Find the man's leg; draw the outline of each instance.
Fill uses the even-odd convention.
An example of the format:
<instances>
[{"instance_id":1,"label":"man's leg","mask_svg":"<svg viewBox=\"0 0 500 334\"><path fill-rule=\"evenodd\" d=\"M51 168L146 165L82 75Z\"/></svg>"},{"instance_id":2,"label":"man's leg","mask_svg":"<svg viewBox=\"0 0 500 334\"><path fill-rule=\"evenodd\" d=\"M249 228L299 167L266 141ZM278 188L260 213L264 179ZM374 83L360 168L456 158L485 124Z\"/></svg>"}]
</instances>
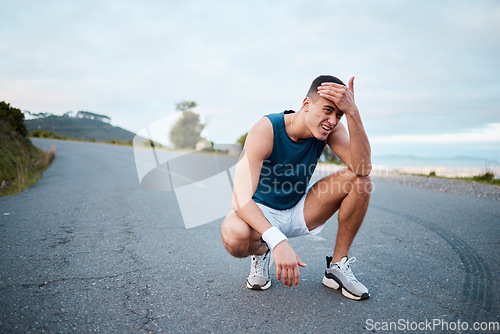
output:
<instances>
[{"instance_id":1,"label":"man's leg","mask_svg":"<svg viewBox=\"0 0 500 334\"><path fill-rule=\"evenodd\" d=\"M338 262L343 257L347 255L351 245L362 223L368 207L369 199L372 187L370 177L368 176L362 177L356 175L347 169L345 169L325 177L313 185L309 191L306 198L304 208L304 215L307 227L311 230L323 224L327 220L338 210L338 229L335 247L333 257L333 262Z\"/></svg>"},{"instance_id":2,"label":"man's leg","mask_svg":"<svg viewBox=\"0 0 500 334\"><path fill-rule=\"evenodd\" d=\"M349 249L361 225L368 207L369 198L372 188L370 178L358 176L348 170L343 170L326 177L317 182L310 190L307 195L304 207L304 215L307 227L311 230L321 225L339 209L339 222L336 242L333 257L327 257L327 266L323 280L323 284L334 289L342 289L343 295L351 299L358 300L369 298L368 289L356 279L349 266L355 259L347 259Z\"/></svg>"},{"instance_id":3,"label":"man's leg","mask_svg":"<svg viewBox=\"0 0 500 334\"><path fill-rule=\"evenodd\" d=\"M267 250L267 246L262 243L261 235L252 228L245 222L237 216L235 212L231 211L224 220L221 226L221 235L223 243L228 252L235 257L244 258L253 255L263 255Z\"/></svg>"},{"instance_id":4,"label":"man's leg","mask_svg":"<svg viewBox=\"0 0 500 334\"><path fill-rule=\"evenodd\" d=\"M262 243L261 235L252 228L237 216L234 212L230 212L226 217L221 226L221 234L224 245L231 255L244 258L251 255L251 267L249 275L246 282L247 288L255 290L263 290L268 289L271 285L270 273L269 272L271 264L271 253L266 244Z\"/></svg>"}]
</instances>

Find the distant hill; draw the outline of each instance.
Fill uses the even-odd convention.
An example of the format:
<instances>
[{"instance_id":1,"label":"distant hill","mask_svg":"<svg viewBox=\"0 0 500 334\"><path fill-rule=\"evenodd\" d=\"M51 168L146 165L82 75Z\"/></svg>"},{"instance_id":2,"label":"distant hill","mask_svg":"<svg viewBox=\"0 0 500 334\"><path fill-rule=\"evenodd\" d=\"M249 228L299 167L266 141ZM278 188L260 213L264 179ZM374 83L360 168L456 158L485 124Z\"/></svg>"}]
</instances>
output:
<instances>
[{"instance_id":1,"label":"distant hill","mask_svg":"<svg viewBox=\"0 0 500 334\"><path fill-rule=\"evenodd\" d=\"M122 128L109 124L110 118L106 116L84 111L80 111L73 117L70 112L60 116L45 113L37 114L30 114L34 119L25 120L25 125L30 132L39 129L43 129L70 138L81 140L110 141L114 140L127 141L133 141L135 134Z\"/></svg>"}]
</instances>

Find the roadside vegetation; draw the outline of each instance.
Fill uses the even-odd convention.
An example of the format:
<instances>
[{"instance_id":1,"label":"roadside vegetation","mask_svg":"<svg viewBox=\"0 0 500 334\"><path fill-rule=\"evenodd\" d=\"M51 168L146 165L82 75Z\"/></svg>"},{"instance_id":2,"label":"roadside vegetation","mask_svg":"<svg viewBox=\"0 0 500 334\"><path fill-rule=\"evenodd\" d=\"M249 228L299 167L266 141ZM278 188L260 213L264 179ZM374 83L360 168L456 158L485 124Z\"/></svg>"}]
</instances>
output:
<instances>
[{"instance_id":1,"label":"roadside vegetation","mask_svg":"<svg viewBox=\"0 0 500 334\"><path fill-rule=\"evenodd\" d=\"M428 174L411 174L414 175L428 177L440 178L449 179L454 179L461 180L469 182L476 182L485 184L489 184L496 185L500 186L500 179L495 178L495 177L494 173L490 171L486 171L485 173L478 175L470 177L452 177L438 176L435 171L432 171Z\"/></svg>"},{"instance_id":2,"label":"roadside vegetation","mask_svg":"<svg viewBox=\"0 0 500 334\"><path fill-rule=\"evenodd\" d=\"M55 147L52 147L50 151L41 150L33 145L28 136L28 131L24 123L24 115L19 109L11 107L8 103L2 101L0 104L0 196L5 196L15 194L23 191L29 186L37 182L41 176L43 171L47 169L55 157Z\"/></svg>"},{"instance_id":3,"label":"roadside vegetation","mask_svg":"<svg viewBox=\"0 0 500 334\"><path fill-rule=\"evenodd\" d=\"M65 136L54 133L54 132L42 129L35 129L37 130L32 130L29 134L30 137L38 138L51 139L66 140L71 139Z\"/></svg>"}]
</instances>

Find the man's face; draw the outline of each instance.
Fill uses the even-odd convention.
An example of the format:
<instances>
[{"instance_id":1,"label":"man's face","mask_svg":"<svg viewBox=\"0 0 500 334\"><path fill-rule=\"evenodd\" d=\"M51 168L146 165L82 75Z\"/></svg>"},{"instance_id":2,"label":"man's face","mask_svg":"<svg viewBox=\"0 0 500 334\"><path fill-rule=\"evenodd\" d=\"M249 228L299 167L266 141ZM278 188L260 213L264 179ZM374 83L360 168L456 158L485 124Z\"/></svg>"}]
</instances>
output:
<instances>
[{"instance_id":1,"label":"man's face","mask_svg":"<svg viewBox=\"0 0 500 334\"><path fill-rule=\"evenodd\" d=\"M312 135L319 140L325 140L339 122L343 114L333 102L320 96L315 96L313 99L307 98L304 101L303 107L307 110L306 123Z\"/></svg>"}]
</instances>

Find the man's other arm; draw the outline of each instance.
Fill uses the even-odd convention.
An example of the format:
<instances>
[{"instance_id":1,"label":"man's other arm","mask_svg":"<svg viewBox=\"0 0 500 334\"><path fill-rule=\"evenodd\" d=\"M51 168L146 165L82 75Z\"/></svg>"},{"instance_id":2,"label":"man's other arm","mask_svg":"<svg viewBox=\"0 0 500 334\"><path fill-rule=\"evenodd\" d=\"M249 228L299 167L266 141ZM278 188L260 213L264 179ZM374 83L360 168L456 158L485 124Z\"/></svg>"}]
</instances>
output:
<instances>
[{"instance_id":1,"label":"man's other arm","mask_svg":"<svg viewBox=\"0 0 500 334\"><path fill-rule=\"evenodd\" d=\"M265 159L271 154L273 146L273 130L272 125L269 119L265 117L256 123L249 133L246 139L243 156L237 164L235 176L233 193L232 208L236 215L261 235L273 226L267 219L252 198L257 188L264 159ZM283 284L289 287L298 285L300 278L298 266L306 267L285 239L273 248L273 254L276 265L276 271L278 282L283 276Z\"/></svg>"},{"instance_id":2,"label":"man's other arm","mask_svg":"<svg viewBox=\"0 0 500 334\"><path fill-rule=\"evenodd\" d=\"M266 118L261 118L249 132L245 144L243 155L236 166L232 203L231 207L238 217L243 220L261 235L272 226L267 220L252 198L258 185L261 170L263 162L270 154L272 150L273 138L273 131L271 121Z\"/></svg>"}]
</instances>

